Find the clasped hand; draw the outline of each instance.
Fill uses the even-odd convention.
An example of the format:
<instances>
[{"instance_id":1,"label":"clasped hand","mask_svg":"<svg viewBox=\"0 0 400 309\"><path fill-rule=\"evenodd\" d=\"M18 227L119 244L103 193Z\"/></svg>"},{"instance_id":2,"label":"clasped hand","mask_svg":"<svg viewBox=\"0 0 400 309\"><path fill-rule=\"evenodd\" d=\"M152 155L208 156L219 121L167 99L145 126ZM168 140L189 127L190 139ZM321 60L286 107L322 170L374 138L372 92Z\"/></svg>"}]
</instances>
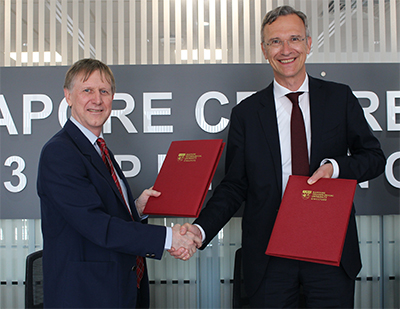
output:
<instances>
[{"instance_id":1,"label":"clasped hand","mask_svg":"<svg viewBox=\"0 0 400 309\"><path fill-rule=\"evenodd\" d=\"M177 224L172 228L173 234L172 246L170 250L168 250L171 256L175 257L176 259L187 260L196 252L197 248L201 247L202 243L202 236L200 231L198 227L189 223L185 223L185 224L181 226Z\"/></svg>"},{"instance_id":2,"label":"clasped hand","mask_svg":"<svg viewBox=\"0 0 400 309\"><path fill-rule=\"evenodd\" d=\"M172 247L168 251L171 255L177 259L187 260L191 258L196 251L202 244L202 236L200 230L196 226L186 223L182 226L179 224L174 225L172 229ZM151 188L144 190L136 201L136 208L139 216L142 216L145 207L149 198L152 197L159 197L162 193L155 190L154 191L152 186Z\"/></svg>"}]
</instances>

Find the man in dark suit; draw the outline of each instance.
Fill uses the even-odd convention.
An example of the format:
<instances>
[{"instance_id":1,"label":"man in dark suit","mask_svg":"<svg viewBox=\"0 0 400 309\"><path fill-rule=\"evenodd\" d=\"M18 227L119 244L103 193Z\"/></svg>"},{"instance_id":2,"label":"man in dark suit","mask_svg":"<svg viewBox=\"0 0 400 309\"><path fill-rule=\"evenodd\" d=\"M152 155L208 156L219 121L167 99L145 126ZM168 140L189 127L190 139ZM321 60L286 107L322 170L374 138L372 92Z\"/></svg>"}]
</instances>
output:
<instances>
[{"instance_id":1,"label":"man in dark suit","mask_svg":"<svg viewBox=\"0 0 400 309\"><path fill-rule=\"evenodd\" d=\"M348 178L362 182L376 177L384 171L385 158L378 141L372 134L366 121L361 107L349 87L345 85L316 79L306 74L305 62L311 48L311 44L306 15L290 7L284 6L271 11L265 16L262 27L262 49L274 72L274 80L267 88L256 93L233 108L228 138L226 160L226 175L193 225L187 223L181 227L182 235L188 230L202 238L203 249L245 202L242 225L242 247L244 283L252 308L273 308L296 307L298 303L299 285L303 286L307 307L354 307L355 279L361 267L354 207L351 214L340 267L331 266L267 256L265 253L287 181L299 153L291 154L291 125L292 103L286 95L291 92L301 92L299 103L305 128L306 160L305 165L310 186L321 178ZM176 249L175 254L181 254L184 250Z\"/></svg>"},{"instance_id":2,"label":"man in dark suit","mask_svg":"<svg viewBox=\"0 0 400 309\"><path fill-rule=\"evenodd\" d=\"M71 117L64 126L42 149L39 165L37 187L41 203L43 241L44 306L51 308L57 307L68 308L96 308L149 307L149 289L144 257L161 259L164 251L174 246L188 248L181 257L186 260L196 251L193 233L183 237L179 232L180 226L176 225L172 228L145 224L147 219L143 217L143 210L150 196L158 197L161 193L151 189L144 190L137 200L133 198L128 183L110 150L105 145L102 135L102 126L110 115L115 91L115 82L113 74L108 66L97 60L91 59L84 59L75 63L67 72L64 87L65 98L71 109Z\"/></svg>"}]
</instances>

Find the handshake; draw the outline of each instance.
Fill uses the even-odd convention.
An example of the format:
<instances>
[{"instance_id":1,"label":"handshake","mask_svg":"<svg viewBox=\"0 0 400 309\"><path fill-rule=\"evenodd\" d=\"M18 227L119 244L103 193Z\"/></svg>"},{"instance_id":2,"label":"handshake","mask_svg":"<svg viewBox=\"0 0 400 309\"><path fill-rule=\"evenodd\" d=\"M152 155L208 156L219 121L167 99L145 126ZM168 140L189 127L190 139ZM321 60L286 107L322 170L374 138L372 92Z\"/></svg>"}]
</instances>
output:
<instances>
[{"instance_id":1,"label":"handshake","mask_svg":"<svg viewBox=\"0 0 400 309\"><path fill-rule=\"evenodd\" d=\"M191 258L198 248L200 248L202 244L202 235L200 229L195 225L189 223L185 223L184 225L177 224L172 227L172 246L170 250L168 250L171 256L175 257L176 259L187 260Z\"/></svg>"},{"instance_id":2,"label":"handshake","mask_svg":"<svg viewBox=\"0 0 400 309\"><path fill-rule=\"evenodd\" d=\"M167 251L177 259L187 260L191 258L198 248L200 248L202 244L202 235L200 229L196 226L189 223L185 223L184 225L177 224L172 227L172 244L171 249ZM148 201L149 197L159 197L162 193L152 189L153 187L148 188L150 189L145 189L136 201L135 203L139 216L143 216L143 212Z\"/></svg>"}]
</instances>

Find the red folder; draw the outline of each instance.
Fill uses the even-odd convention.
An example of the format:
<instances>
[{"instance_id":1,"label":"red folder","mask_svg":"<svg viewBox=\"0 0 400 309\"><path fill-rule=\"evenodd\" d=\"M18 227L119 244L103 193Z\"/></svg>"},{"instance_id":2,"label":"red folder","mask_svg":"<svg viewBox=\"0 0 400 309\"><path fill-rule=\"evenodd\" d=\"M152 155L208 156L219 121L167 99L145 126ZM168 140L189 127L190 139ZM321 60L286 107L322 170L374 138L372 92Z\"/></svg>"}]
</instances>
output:
<instances>
[{"instance_id":1,"label":"red folder","mask_svg":"<svg viewBox=\"0 0 400 309\"><path fill-rule=\"evenodd\" d=\"M178 141L172 142L156 180L153 189L162 192L158 198L150 197L143 213L148 214L181 217L198 217L222 153L225 143L220 139L213 140L200 140Z\"/></svg>"},{"instance_id":2,"label":"red folder","mask_svg":"<svg viewBox=\"0 0 400 309\"><path fill-rule=\"evenodd\" d=\"M325 264L339 266L351 211L357 182L349 179L321 179L311 186L306 183L309 177L301 176L290 176L280 207L270 239L266 252L267 255Z\"/></svg>"}]
</instances>

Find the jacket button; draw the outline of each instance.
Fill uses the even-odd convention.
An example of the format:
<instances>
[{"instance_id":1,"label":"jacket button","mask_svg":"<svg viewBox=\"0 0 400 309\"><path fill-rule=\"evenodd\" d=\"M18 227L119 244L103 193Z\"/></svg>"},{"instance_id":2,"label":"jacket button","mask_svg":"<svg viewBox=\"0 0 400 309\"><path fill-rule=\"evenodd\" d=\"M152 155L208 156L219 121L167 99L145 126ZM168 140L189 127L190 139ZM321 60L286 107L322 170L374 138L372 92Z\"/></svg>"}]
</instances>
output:
<instances>
[{"instance_id":1,"label":"jacket button","mask_svg":"<svg viewBox=\"0 0 400 309\"><path fill-rule=\"evenodd\" d=\"M136 271L137 267L135 264L132 268L132 271Z\"/></svg>"}]
</instances>

